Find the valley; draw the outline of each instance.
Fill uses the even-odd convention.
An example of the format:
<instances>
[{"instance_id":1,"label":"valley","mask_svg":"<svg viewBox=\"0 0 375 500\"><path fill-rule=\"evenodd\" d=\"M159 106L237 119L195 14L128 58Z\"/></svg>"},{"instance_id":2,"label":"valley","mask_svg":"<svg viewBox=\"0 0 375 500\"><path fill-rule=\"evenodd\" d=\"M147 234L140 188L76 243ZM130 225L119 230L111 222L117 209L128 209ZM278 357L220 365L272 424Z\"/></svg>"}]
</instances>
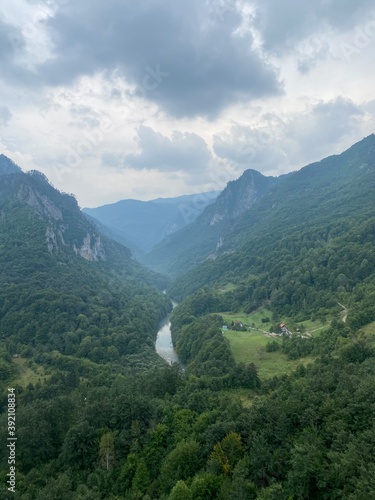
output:
<instances>
[{"instance_id":1,"label":"valley","mask_svg":"<svg viewBox=\"0 0 375 500\"><path fill-rule=\"evenodd\" d=\"M7 157L0 156L0 358L1 412L0 443L7 442L7 387L15 388L17 421L17 492L10 497L6 487L7 457L3 446L0 457L0 497L21 500L90 500L264 499L344 498L355 500L372 496L373 489L375 418L374 380L375 372L375 206L372 198L375 187L375 138L373 134L343 153L277 178L265 176L251 169L232 182L189 223L151 244L148 232L132 251L121 243L135 237L124 229L138 225L129 214L117 216L124 230L121 235L84 214L73 197L55 189L44 175L34 171L25 173Z\"/></svg>"}]
</instances>

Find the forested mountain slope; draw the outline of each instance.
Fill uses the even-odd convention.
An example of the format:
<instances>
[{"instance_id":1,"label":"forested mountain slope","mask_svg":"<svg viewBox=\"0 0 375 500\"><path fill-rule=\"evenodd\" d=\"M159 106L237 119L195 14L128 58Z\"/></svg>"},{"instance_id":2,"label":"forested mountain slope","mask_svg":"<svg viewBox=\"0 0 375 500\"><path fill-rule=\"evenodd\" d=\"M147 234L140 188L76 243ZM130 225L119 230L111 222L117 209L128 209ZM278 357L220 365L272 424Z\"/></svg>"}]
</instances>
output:
<instances>
[{"instance_id":1,"label":"forested mountain slope","mask_svg":"<svg viewBox=\"0 0 375 500\"><path fill-rule=\"evenodd\" d=\"M375 318L374 255L375 223L374 204L368 196L373 190L373 164L369 152L367 164L350 184L341 183L344 203L331 205L331 214L314 207L311 225L300 213L290 215L289 233L279 227L281 237L272 236L282 221L268 212L270 230L235 233L241 251L217 256L175 283L173 292L187 298L172 313L172 334L186 369L167 365L156 358L153 346L158 319L169 310L169 301L152 287L162 279L142 269L121 246L108 241L81 215L74 198L55 191L41 174L4 173L0 177L0 313L1 343L0 360L1 388L0 443L7 443L7 387L14 387L16 403L17 468L15 493L7 490L8 452L5 446L0 447L0 498L22 500L117 500L124 499L197 500L267 500L339 499L360 500L375 496L375 424L374 377L375 371L374 324L368 324ZM276 319L279 314L328 316L324 332L316 336L279 339L283 352L302 362L294 373L263 380L252 363L237 364L221 328L223 321L220 311L250 309L266 302ZM337 299L349 308L345 324L333 306ZM241 225L249 222L245 213ZM349 199L359 202L348 207ZM303 358L308 352L310 364Z\"/></svg>"},{"instance_id":2,"label":"forested mountain slope","mask_svg":"<svg viewBox=\"0 0 375 500\"><path fill-rule=\"evenodd\" d=\"M3 158L0 168L0 330L10 354L40 355L56 349L63 354L87 357L96 362L108 362L149 347L153 350L153 340L158 322L165 314L169 306L167 299L153 287L165 285L165 280L142 267L132 259L128 249L100 235L95 227L82 215L74 197L60 192L51 186L43 175L37 172L23 173Z\"/></svg>"},{"instance_id":3,"label":"forested mountain slope","mask_svg":"<svg viewBox=\"0 0 375 500\"><path fill-rule=\"evenodd\" d=\"M234 307L243 306L248 310L254 309L264 302L269 302L275 311L308 314L321 309L323 314L337 303L337 298L355 300L355 295L360 289L360 284L371 282L375 264L374 248L375 206L373 199L375 187L375 136L370 136L344 153L307 167L289 177L272 191L272 202L263 199L240 217L225 239L215 258L200 265L179 279L171 289L171 293L179 300L205 285L233 283L238 285L235 291L225 295L225 299Z\"/></svg>"},{"instance_id":4,"label":"forested mountain slope","mask_svg":"<svg viewBox=\"0 0 375 500\"><path fill-rule=\"evenodd\" d=\"M227 186L214 203L206 208L196 221L166 238L144 257L144 262L152 268L174 277L181 274L216 252L222 245L226 235L236 220L253 205L263 198L268 196L273 187L283 180L285 176L278 178L266 177L254 170L246 170L238 180L229 182Z\"/></svg>"},{"instance_id":5,"label":"forested mountain slope","mask_svg":"<svg viewBox=\"0 0 375 500\"><path fill-rule=\"evenodd\" d=\"M373 213L372 193L374 188L375 136L371 135L340 155L333 156L306 167L297 172L271 180L267 190L261 190L250 205L246 203L246 192L242 189L238 189L233 193L233 186L246 186L248 181L245 173L240 179L228 185L214 204L210 207L193 223L161 243L149 254L147 263L174 276L182 274L208 258L213 258L243 248L250 251L254 244L262 243L266 246L261 250L263 254L278 240L289 237L294 233L315 226L319 228L333 223L337 226L341 222L353 220L358 217L362 221ZM241 205L243 199L244 211L231 210L236 204ZM212 224L217 219L228 220L228 224ZM224 207L220 205L222 199L227 199L228 203ZM251 173L257 179L263 179L259 173Z\"/></svg>"}]
</instances>

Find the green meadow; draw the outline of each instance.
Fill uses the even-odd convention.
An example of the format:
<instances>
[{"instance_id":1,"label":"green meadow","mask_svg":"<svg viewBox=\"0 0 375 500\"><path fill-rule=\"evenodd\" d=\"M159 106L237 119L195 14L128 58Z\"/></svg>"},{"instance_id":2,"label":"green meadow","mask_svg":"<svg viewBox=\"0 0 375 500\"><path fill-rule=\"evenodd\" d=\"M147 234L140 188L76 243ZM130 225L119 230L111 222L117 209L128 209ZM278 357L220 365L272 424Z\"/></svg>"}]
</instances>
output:
<instances>
[{"instance_id":1,"label":"green meadow","mask_svg":"<svg viewBox=\"0 0 375 500\"><path fill-rule=\"evenodd\" d=\"M249 314L243 312L233 313L220 313L224 320L225 324L230 325L232 321L239 321L248 327L253 328L243 332L227 330L223 332L230 344L236 362L241 363L254 363L258 370L259 375L261 379L266 379L275 376L291 372L302 364L306 365L315 359L311 357L308 357L295 360L289 360L286 355L279 351L275 352L266 352L266 345L271 341L275 340L281 343L281 339L267 336L264 332L268 332L273 323L272 320L265 323L261 322L263 318L272 318L272 314L270 310L263 308ZM298 325L304 327L306 331L312 332L312 335L318 335L322 332L324 328L328 327L329 323L323 324L320 320L314 321L308 320L303 322L299 322ZM292 320L285 318L283 320L288 326L294 324Z\"/></svg>"}]
</instances>

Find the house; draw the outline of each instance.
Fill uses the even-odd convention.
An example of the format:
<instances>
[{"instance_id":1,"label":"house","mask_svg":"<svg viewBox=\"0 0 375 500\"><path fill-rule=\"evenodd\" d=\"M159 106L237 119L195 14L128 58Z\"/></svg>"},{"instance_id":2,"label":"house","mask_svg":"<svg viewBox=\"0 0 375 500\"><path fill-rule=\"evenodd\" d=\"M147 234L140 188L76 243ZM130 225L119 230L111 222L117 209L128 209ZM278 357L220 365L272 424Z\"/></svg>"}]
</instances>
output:
<instances>
[{"instance_id":1,"label":"house","mask_svg":"<svg viewBox=\"0 0 375 500\"><path fill-rule=\"evenodd\" d=\"M292 335L292 333L288 330L287 326L283 323L282 323L278 326L280 326L281 332L282 335L286 335L291 337Z\"/></svg>"},{"instance_id":2,"label":"house","mask_svg":"<svg viewBox=\"0 0 375 500\"><path fill-rule=\"evenodd\" d=\"M233 320L231 324L231 329L237 331L245 331L247 330L246 326L244 326L242 322L238 320Z\"/></svg>"},{"instance_id":3,"label":"house","mask_svg":"<svg viewBox=\"0 0 375 500\"><path fill-rule=\"evenodd\" d=\"M223 331L227 331L228 329L227 325L223 325L222 328Z\"/></svg>"}]
</instances>

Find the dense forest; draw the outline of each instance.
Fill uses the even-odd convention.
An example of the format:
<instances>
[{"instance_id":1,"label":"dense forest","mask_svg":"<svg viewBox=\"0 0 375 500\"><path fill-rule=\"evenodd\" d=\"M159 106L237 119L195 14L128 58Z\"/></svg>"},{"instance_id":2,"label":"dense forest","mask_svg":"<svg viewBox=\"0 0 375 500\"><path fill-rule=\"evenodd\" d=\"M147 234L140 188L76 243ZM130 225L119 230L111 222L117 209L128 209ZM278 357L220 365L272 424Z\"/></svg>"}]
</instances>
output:
<instances>
[{"instance_id":1,"label":"dense forest","mask_svg":"<svg viewBox=\"0 0 375 500\"><path fill-rule=\"evenodd\" d=\"M102 236L81 213L73 197L56 191L39 173L27 174L3 169L0 187L0 497L21 500L242 500L360 499L375 497L375 404L374 387L375 365L375 220L374 205L366 190L373 188L373 172L357 145L352 166L366 162L364 195L353 205L347 201L357 199L360 186L355 175L339 182L337 198L327 199L329 210L320 199L306 201L306 209L286 217L287 200L277 216L270 210L265 214L267 225L257 226L254 216L262 210L262 199L239 217L234 250L225 249L169 285L168 279L141 267L124 247ZM223 333L224 313L250 314L267 307L269 331L286 316L297 323L319 319L324 326L318 335L267 339L266 352L279 352L296 363L296 369L270 377L259 376L259 364L237 362L230 342ZM169 298L160 291L168 287L168 294L181 302L171 313L173 343L182 363L169 365L156 354L154 344L160 321L173 309ZM16 407L16 490L8 491L8 388L14 388ZM329 164L338 169L335 158Z\"/></svg>"},{"instance_id":2,"label":"dense forest","mask_svg":"<svg viewBox=\"0 0 375 500\"><path fill-rule=\"evenodd\" d=\"M176 325L181 324L187 338L180 347L181 353L186 349L187 374L176 366L159 366L155 364L116 373L107 366L88 361L83 368L74 364L73 359L65 356L48 370L50 374L44 382L17 388L18 409L17 418L18 431L17 452L19 468L16 498L29 499L117 498L264 499L346 498L361 499L374 494L373 472L375 461L373 451L375 403L373 395L373 381L375 373L375 351L369 338L353 331L338 320L312 344L316 362L306 367L302 365L291 375L260 382L253 366L235 368L228 345L219 341L217 318L204 316L195 318L176 308ZM1 441L6 439L6 423L3 415ZM204 346L201 341L202 321L206 324ZM5 472L1 495L6 499ZM238 396L238 388L245 392L246 402Z\"/></svg>"},{"instance_id":3,"label":"dense forest","mask_svg":"<svg viewBox=\"0 0 375 500\"><path fill-rule=\"evenodd\" d=\"M203 290L202 286L211 285L215 290L228 283L234 283L236 287L224 294L210 292L205 299L213 302L211 311L238 310L242 308L249 313L266 302L274 313L290 315L300 320L313 316L325 317L336 309L338 301L349 305L352 311L349 320L353 326L360 327L375 320L374 300L375 256L374 250L375 238L375 217L371 217L361 222L357 218L342 224L332 223L318 227L310 227L303 230L296 231L280 240L258 240L246 252L246 247L233 254L223 256L205 263L191 271L171 286L169 292L177 300L181 300L197 290Z\"/></svg>"}]
</instances>

